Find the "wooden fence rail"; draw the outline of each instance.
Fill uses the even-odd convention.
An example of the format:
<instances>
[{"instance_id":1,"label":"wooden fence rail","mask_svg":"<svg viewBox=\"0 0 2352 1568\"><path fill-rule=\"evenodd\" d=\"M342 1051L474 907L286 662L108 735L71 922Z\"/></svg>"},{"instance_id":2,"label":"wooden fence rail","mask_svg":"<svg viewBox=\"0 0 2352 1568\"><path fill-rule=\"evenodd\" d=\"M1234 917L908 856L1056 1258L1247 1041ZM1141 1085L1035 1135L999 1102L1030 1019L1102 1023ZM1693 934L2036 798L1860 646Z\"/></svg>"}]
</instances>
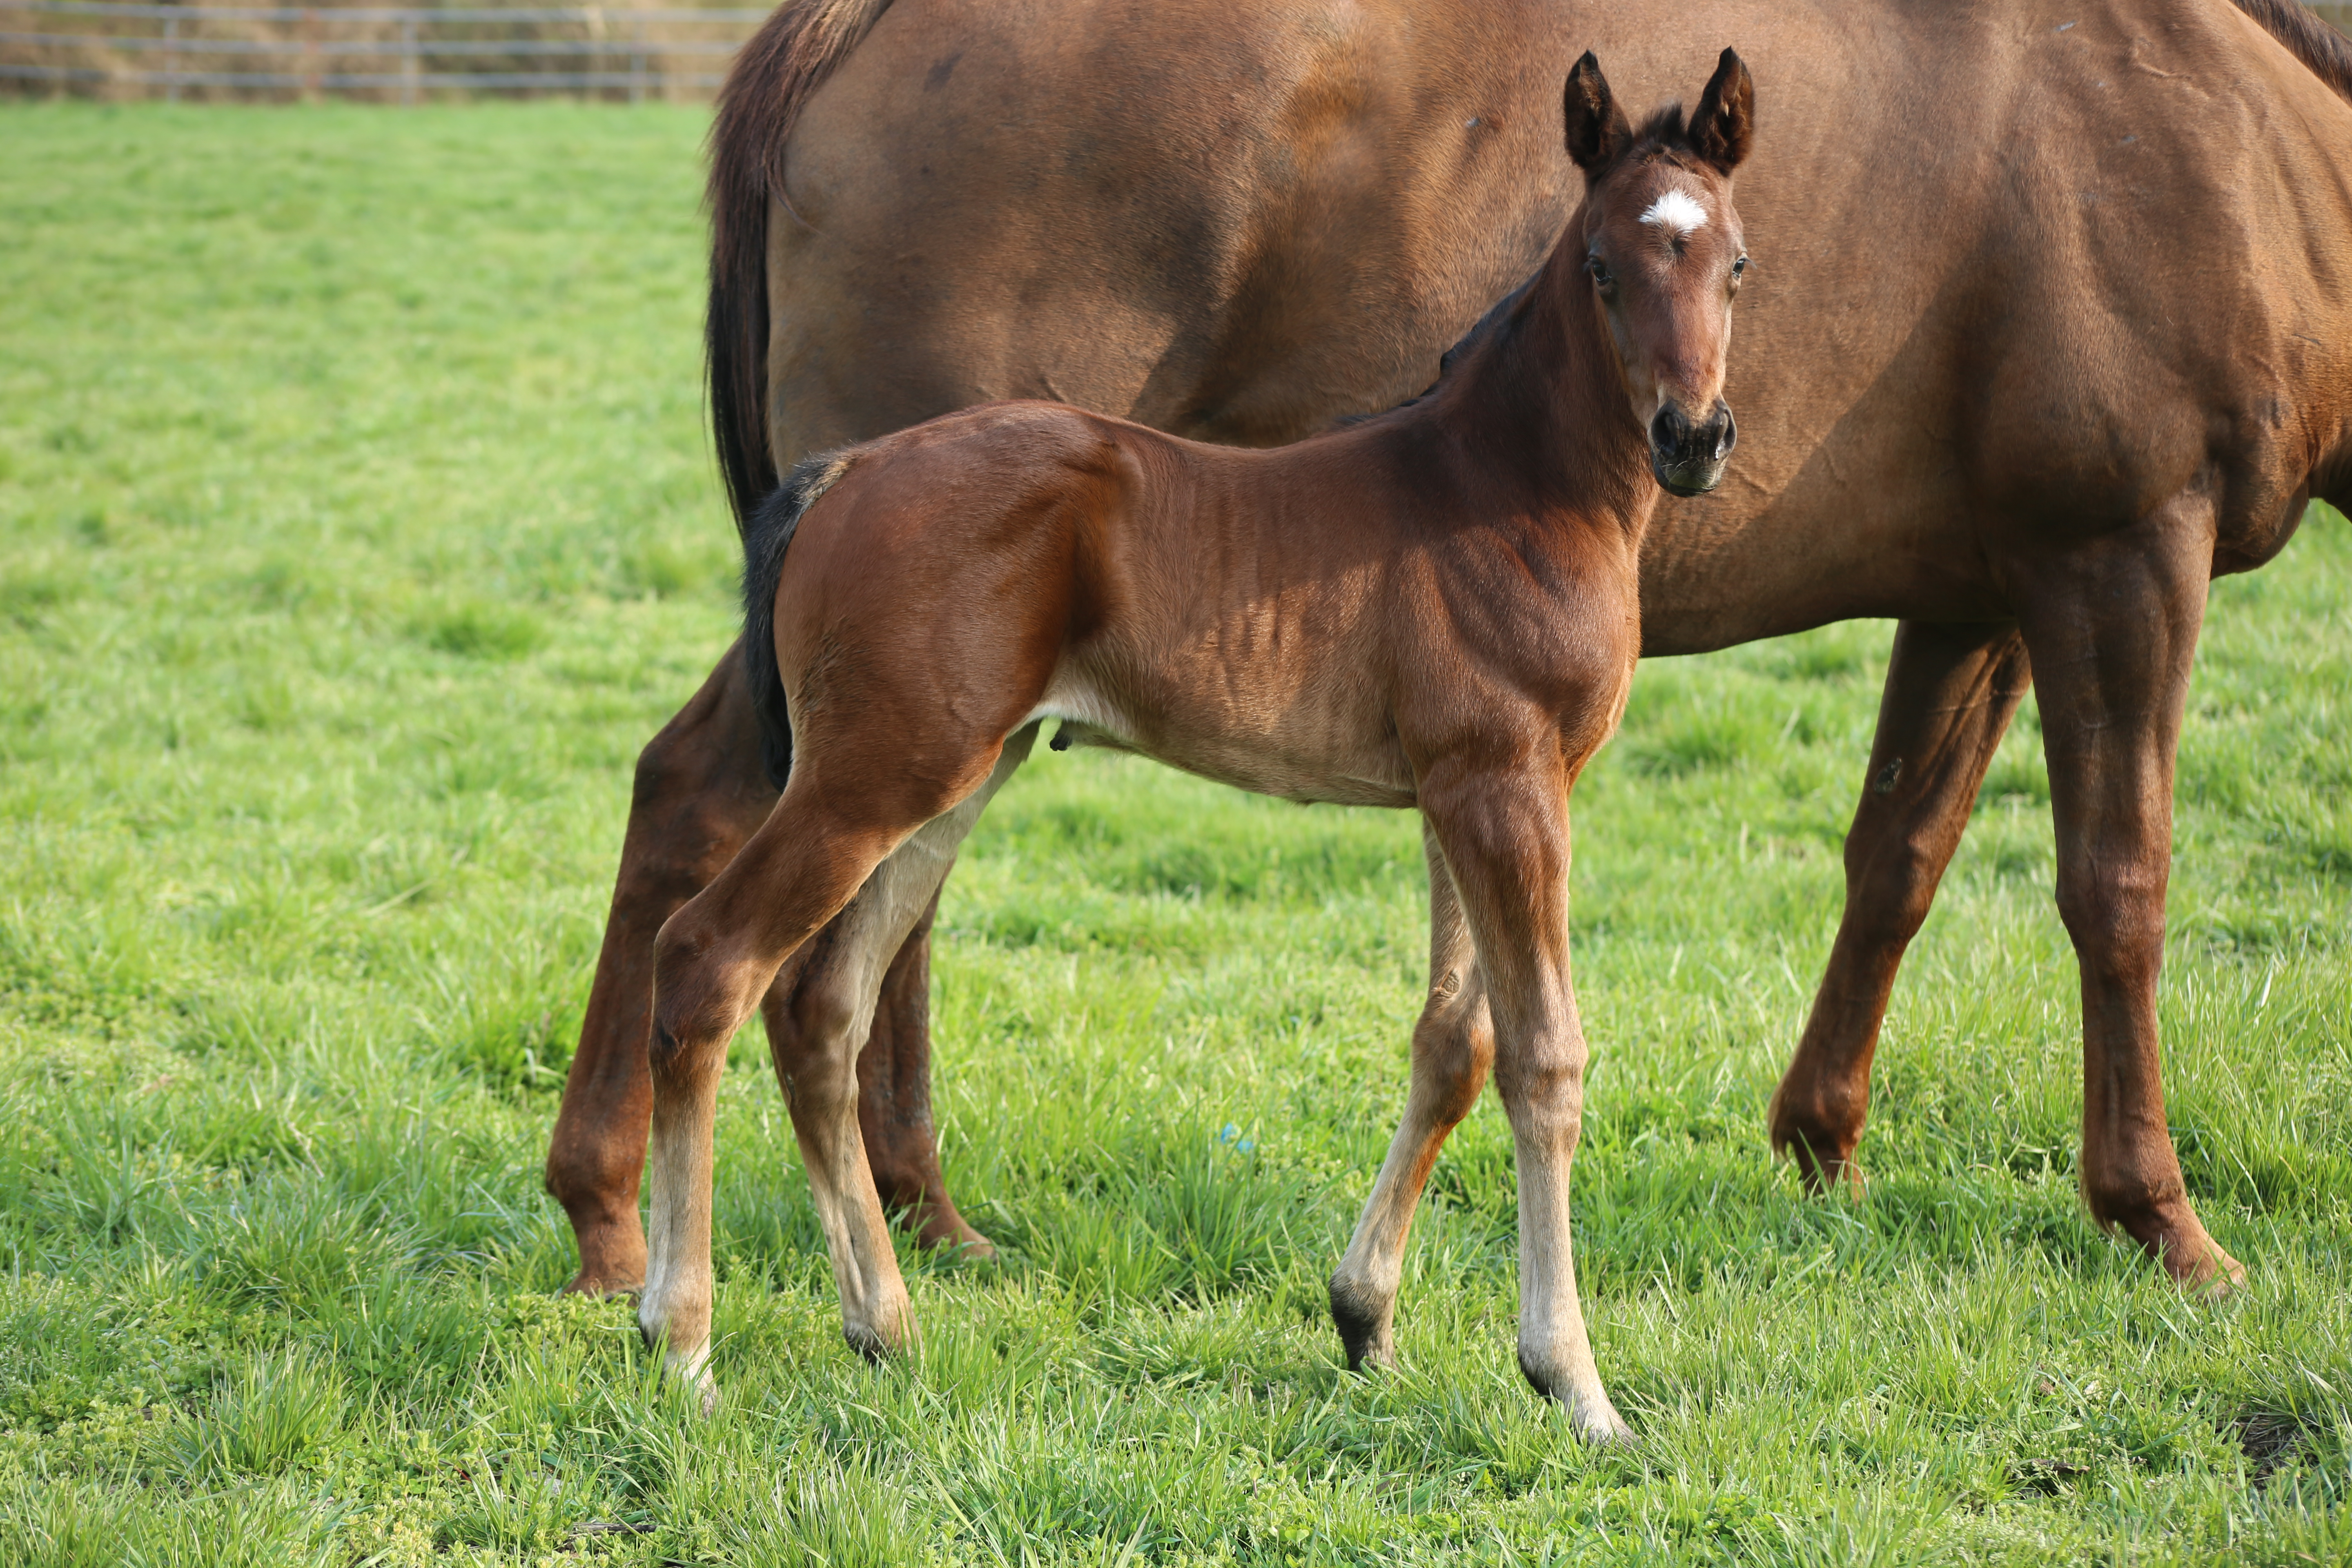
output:
<instances>
[{"instance_id":1,"label":"wooden fence rail","mask_svg":"<svg viewBox=\"0 0 2352 1568\"><path fill-rule=\"evenodd\" d=\"M109 97L307 98L335 96L415 104L426 98L496 93L699 100L721 82L726 61L769 13L766 8L610 8L600 6L309 6L127 3L123 0L0 0L0 92ZM2352 4L2318 4L2311 8L2337 29L2352 34Z\"/></svg>"},{"instance_id":2,"label":"wooden fence rail","mask_svg":"<svg viewBox=\"0 0 2352 1568\"><path fill-rule=\"evenodd\" d=\"M136 4L112 0L0 0L0 91L115 98L352 98L404 103L483 93L697 100L708 98L721 81L727 60L770 12L765 8L611 8L601 6L315 6Z\"/></svg>"}]
</instances>

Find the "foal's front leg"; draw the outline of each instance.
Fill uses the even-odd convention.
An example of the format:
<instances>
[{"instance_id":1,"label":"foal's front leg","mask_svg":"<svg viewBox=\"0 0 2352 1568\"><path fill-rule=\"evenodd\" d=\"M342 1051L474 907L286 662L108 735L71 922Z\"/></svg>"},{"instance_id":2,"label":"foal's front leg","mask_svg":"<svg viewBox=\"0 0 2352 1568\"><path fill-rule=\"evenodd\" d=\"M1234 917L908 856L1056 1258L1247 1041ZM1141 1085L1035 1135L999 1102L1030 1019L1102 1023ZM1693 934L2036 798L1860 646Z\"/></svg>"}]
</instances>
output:
<instances>
[{"instance_id":1,"label":"foal's front leg","mask_svg":"<svg viewBox=\"0 0 2352 1568\"><path fill-rule=\"evenodd\" d=\"M1495 1078L1513 1129L1519 1190L1520 1305L1518 1355L1522 1372L1538 1392L1567 1404L1579 1434L1594 1442L1631 1437L1599 1379L1577 1293L1570 1223L1570 1175L1580 1136L1587 1050L1571 986L1567 931L1570 844L1566 772L1556 767L1424 782L1421 795L1423 812L1443 853L1474 940L1493 1018Z\"/></svg>"},{"instance_id":2,"label":"foal's front leg","mask_svg":"<svg viewBox=\"0 0 2352 1568\"><path fill-rule=\"evenodd\" d=\"M1405 1243L1414 1210L1444 1140L1475 1106L1487 1079L1494 1055L1494 1036L1470 933L1437 844L1425 827L1424 845L1430 871L1431 959L1429 994L1412 1036L1411 1088L1404 1113L1347 1250L1328 1284L1331 1310L1351 1368L1395 1363L1392 1325Z\"/></svg>"}]
</instances>

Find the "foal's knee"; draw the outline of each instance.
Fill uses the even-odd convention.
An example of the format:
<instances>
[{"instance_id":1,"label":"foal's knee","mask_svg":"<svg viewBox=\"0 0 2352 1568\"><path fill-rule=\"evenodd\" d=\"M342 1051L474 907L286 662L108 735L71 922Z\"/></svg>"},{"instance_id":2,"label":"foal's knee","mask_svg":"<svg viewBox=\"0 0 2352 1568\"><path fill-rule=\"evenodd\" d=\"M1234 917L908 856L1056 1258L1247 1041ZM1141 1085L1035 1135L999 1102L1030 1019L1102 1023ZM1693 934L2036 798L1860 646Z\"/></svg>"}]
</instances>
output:
<instances>
[{"instance_id":1,"label":"foal's knee","mask_svg":"<svg viewBox=\"0 0 2352 1568\"><path fill-rule=\"evenodd\" d=\"M722 1056L741 1013L709 937L696 928L688 911L682 911L663 924L655 942L655 994L647 1063L657 1085L678 1088L698 1081Z\"/></svg>"},{"instance_id":2,"label":"foal's knee","mask_svg":"<svg viewBox=\"0 0 2352 1568\"><path fill-rule=\"evenodd\" d=\"M1460 1122L1475 1107L1491 1069L1495 1047L1490 1016L1482 994L1474 986L1465 986L1460 977L1448 974L1433 985L1430 1000L1415 1027L1412 1045L1414 1089L1427 1097L1430 1110L1448 1127Z\"/></svg>"},{"instance_id":3,"label":"foal's knee","mask_svg":"<svg viewBox=\"0 0 2352 1568\"><path fill-rule=\"evenodd\" d=\"M1536 1049L1521 1048L1496 1061L1496 1078L1516 1132L1540 1137L1572 1154L1580 1138L1584 1076L1589 1051L1580 1037L1549 1043Z\"/></svg>"},{"instance_id":4,"label":"foal's knee","mask_svg":"<svg viewBox=\"0 0 2352 1568\"><path fill-rule=\"evenodd\" d=\"M771 1040L780 1083L795 1112L835 1109L856 1101L857 1053L871 1021L852 976L826 962L827 952L817 953L787 996L771 998ZM830 931L815 939L822 943Z\"/></svg>"}]
</instances>

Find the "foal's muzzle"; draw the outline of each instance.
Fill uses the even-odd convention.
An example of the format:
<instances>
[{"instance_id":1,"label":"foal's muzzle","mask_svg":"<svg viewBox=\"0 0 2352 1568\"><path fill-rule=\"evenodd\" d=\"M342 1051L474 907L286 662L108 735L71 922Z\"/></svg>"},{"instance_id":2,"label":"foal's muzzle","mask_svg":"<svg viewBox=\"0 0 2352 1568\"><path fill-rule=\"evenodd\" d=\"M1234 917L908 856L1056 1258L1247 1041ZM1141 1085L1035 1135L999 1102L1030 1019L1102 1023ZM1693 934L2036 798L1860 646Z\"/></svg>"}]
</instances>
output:
<instances>
[{"instance_id":1,"label":"foal's muzzle","mask_svg":"<svg viewBox=\"0 0 2352 1568\"><path fill-rule=\"evenodd\" d=\"M1694 426L1678 405L1670 399L1659 409L1649 428L1654 473L1661 486L1674 495L1688 497L1709 492L1719 485L1727 458L1737 442L1737 424L1727 404L1718 397L1706 423Z\"/></svg>"}]
</instances>

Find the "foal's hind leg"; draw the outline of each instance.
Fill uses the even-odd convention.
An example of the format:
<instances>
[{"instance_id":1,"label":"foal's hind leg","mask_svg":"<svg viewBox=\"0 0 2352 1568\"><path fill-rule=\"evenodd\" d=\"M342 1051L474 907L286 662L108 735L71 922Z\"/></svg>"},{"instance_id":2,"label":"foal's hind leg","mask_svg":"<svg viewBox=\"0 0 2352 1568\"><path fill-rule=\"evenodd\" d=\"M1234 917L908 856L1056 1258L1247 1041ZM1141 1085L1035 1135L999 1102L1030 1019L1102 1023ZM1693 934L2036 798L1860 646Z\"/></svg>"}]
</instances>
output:
<instances>
[{"instance_id":1,"label":"foal's hind leg","mask_svg":"<svg viewBox=\"0 0 2352 1568\"><path fill-rule=\"evenodd\" d=\"M1351 1368L1395 1363L1392 1323L1405 1245L1413 1212L1444 1139L1475 1106L1486 1079L1494 1054L1494 1034L1469 933L1443 858L1425 828L1424 839L1430 871L1431 957L1429 994L1412 1037L1411 1085L1405 1111L1346 1252L1328 1283L1331 1310Z\"/></svg>"},{"instance_id":2,"label":"foal's hind leg","mask_svg":"<svg viewBox=\"0 0 2352 1568\"><path fill-rule=\"evenodd\" d=\"M809 942L804 970L788 1002L770 1004L771 1036L778 1071L827 1244L842 1305L845 1336L853 1348L873 1358L903 1347L913 1332L912 1316L860 1130L858 1057L869 1031L885 973L912 929L928 912L964 837L992 795L1025 758L1034 739L1034 726L1017 734L982 788L913 835L878 867L846 908Z\"/></svg>"},{"instance_id":3,"label":"foal's hind leg","mask_svg":"<svg viewBox=\"0 0 2352 1568\"><path fill-rule=\"evenodd\" d=\"M664 925L656 944L653 1037L648 1268L637 1316L648 1341L664 1342L666 1365L709 1388L701 1370L708 1352L711 1289L709 1237L713 1112L728 1042L790 952L841 911L877 868L912 834L989 782L1005 748L992 742L978 755L936 756L881 777L826 777L825 749L809 749L773 813L717 879Z\"/></svg>"}]
</instances>

